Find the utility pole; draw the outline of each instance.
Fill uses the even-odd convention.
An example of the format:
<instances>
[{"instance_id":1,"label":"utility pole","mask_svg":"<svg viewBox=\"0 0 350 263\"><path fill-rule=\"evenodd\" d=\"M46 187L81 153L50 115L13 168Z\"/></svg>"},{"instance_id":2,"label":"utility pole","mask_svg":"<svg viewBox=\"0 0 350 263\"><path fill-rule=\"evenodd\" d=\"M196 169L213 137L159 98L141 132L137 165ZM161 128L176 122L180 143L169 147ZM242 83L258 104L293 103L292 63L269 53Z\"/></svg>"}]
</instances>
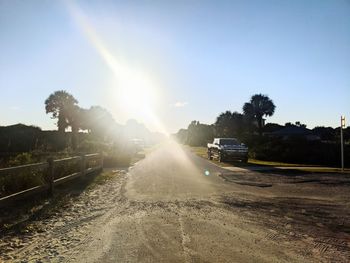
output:
<instances>
[{"instance_id":1,"label":"utility pole","mask_svg":"<svg viewBox=\"0 0 350 263\"><path fill-rule=\"evenodd\" d=\"M341 138L341 163L342 173L344 170L344 150L343 133L343 128L345 128L345 116L341 116L341 124L340 128Z\"/></svg>"}]
</instances>

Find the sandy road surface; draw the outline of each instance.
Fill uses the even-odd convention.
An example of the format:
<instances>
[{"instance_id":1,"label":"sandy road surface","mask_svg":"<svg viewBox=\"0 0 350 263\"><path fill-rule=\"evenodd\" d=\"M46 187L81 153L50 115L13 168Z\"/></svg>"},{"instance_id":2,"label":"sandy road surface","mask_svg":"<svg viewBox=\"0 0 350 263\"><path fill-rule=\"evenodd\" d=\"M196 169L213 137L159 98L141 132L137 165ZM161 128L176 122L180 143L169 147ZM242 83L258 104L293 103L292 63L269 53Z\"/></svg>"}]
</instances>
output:
<instances>
[{"instance_id":1,"label":"sandy road surface","mask_svg":"<svg viewBox=\"0 0 350 263\"><path fill-rule=\"evenodd\" d=\"M126 173L120 173L107 183L76 197L65 207L42 219L33 222L33 229L38 229L34 234L19 236L3 236L0 245L3 259L10 261L57 262L347 262L350 257L350 214L349 210L350 177L346 175L336 177L332 175L310 175L257 172L246 169L232 171L218 167L204 159L196 156L174 143L168 142L149 154Z\"/></svg>"}]
</instances>

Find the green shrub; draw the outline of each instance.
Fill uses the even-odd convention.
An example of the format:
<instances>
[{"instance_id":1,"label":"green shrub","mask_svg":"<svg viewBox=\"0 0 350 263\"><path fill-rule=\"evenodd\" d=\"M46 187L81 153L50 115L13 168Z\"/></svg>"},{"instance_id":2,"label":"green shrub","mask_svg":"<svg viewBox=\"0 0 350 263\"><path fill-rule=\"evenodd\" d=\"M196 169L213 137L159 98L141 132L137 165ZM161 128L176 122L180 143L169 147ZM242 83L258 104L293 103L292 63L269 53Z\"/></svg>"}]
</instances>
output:
<instances>
[{"instance_id":1,"label":"green shrub","mask_svg":"<svg viewBox=\"0 0 350 263\"><path fill-rule=\"evenodd\" d=\"M0 195L1 197L31 188L37 186L45 184L45 179L48 173L47 169L39 168L33 168L29 168L25 170L15 170L11 171L4 177L0 177Z\"/></svg>"},{"instance_id":2,"label":"green shrub","mask_svg":"<svg viewBox=\"0 0 350 263\"><path fill-rule=\"evenodd\" d=\"M17 155L17 156L10 158L9 162L8 163L9 166L16 166L28 164L36 162L35 161L32 156L32 154L27 152L28 153L22 153Z\"/></svg>"},{"instance_id":3,"label":"green shrub","mask_svg":"<svg viewBox=\"0 0 350 263\"><path fill-rule=\"evenodd\" d=\"M326 143L319 141L309 141L303 138L293 137L288 139L268 138L264 138L257 142L248 144L249 148L249 155L251 158L269 161L273 161L306 164L325 165L338 166L340 163L340 144L334 143ZM350 152L350 146L345 144L345 156L349 156ZM345 163L346 167L350 165L350 163Z\"/></svg>"},{"instance_id":4,"label":"green shrub","mask_svg":"<svg viewBox=\"0 0 350 263\"><path fill-rule=\"evenodd\" d=\"M76 158L74 159L65 161L57 163L54 163L54 171L55 179L56 179L81 171L81 160L80 158Z\"/></svg>"},{"instance_id":5,"label":"green shrub","mask_svg":"<svg viewBox=\"0 0 350 263\"><path fill-rule=\"evenodd\" d=\"M109 151L108 150L110 146L111 145L98 141L97 141L85 139L80 142L78 147L77 150L78 152L89 153L93 153Z\"/></svg>"}]
</instances>

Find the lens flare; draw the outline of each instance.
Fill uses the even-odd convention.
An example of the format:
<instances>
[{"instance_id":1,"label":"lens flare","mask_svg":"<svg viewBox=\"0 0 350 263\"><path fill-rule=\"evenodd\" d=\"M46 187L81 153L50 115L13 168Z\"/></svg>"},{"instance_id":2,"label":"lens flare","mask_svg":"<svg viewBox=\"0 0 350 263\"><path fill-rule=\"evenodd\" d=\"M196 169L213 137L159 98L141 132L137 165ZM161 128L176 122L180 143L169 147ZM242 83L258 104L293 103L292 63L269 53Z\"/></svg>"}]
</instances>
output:
<instances>
[{"instance_id":1,"label":"lens flare","mask_svg":"<svg viewBox=\"0 0 350 263\"><path fill-rule=\"evenodd\" d=\"M112 52L108 49L90 23L87 17L78 6L77 4L72 1L65 1L70 14L78 26L85 36L114 74L116 86L114 93L117 105L121 108L123 112L127 113L137 119L141 119L143 122L148 123L155 127L159 131L167 135L169 134L167 130L155 114L153 107L157 100L156 81L143 71L133 68L117 59L113 56Z\"/></svg>"}]
</instances>

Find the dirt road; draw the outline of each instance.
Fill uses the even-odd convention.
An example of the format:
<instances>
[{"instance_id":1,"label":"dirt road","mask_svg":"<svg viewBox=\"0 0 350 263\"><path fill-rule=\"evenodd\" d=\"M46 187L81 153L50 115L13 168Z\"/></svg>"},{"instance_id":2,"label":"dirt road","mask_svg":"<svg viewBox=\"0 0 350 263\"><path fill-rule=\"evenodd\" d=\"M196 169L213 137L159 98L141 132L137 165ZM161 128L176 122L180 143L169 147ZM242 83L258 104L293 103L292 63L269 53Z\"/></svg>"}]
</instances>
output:
<instances>
[{"instance_id":1,"label":"dirt road","mask_svg":"<svg viewBox=\"0 0 350 263\"><path fill-rule=\"evenodd\" d=\"M108 182L75 197L64 207L32 222L33 232L19 236L10 235L2 237L0 245L3 260L14 262L185 262L348 262L350 255L350 175L310 174L288 174L284 171L264 172L250 171L249 167L237 170L221 168L189 152L173 142L168 142L152 152L126 172L116 172L116 176Z\"/></svg>"}]
</instances>

